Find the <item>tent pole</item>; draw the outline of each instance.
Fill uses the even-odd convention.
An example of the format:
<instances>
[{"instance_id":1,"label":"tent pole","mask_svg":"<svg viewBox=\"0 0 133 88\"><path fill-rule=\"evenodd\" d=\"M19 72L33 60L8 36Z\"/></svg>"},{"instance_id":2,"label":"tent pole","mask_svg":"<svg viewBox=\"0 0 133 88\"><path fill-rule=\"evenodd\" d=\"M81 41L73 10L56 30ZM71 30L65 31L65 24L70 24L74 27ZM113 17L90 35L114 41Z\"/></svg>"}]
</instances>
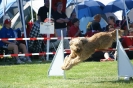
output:
<instances>
[{"instance_id":1,"label":"tent pole","mask_svg":"<svg viewBox=\"0 0 133 88\"><path fill-rule=\"evenodd\" d=\"M33 15L32 4L32 0L31 1L31 21L34 22Z\"/></svg>"},{"instance_id":2,"label":"tent pole","mask_svg":"<svg viewBox=\"0 0 133 88\"><path fill-rule=\"evenodd\" d=\"M76 15L77 19L78 17L78 6L75 4L77 4L77 0L74 0L75 9Z\"/></svg>"},{"instance_id":3,"label":"tent pole","mask_svg":"<svg viewBox=\"0 0 133 88\"><path fill-rule=\"evenodd\" d=\"M24 37L27 38L26 32L26 28L24 15L23 8L23 0L17 0L18 4L19 11L20 15L20 19L22 23L22 27L24 31ZM25 40L26 44L26 47L28 51L28 44L27 40Z\"/></svg>"},{"instance_id":4,"label":"tent pole","mask_svg":"<svg viewBox=\"0 0 133 88\"><path fill-rule=\"evenodd\" d=\"M52 0L49 0L49 12L48 17L49 21L47 22L50 22L51 16L51 8ZM47 40L47 52L49 52L49 50L50 40ZM46 59L48 62L49 58L49 54L47 54ZM51 37L50 36L50 34L47 34L47 38Z\"/></svg>"},{"instance_id":5,"label":"tent pole","mask_svg":"<svg viewBox=\"0 0 133 88\"><path fill-rule=\"evenodd\" d=\"M126 7L125 0L123 0L124 8L126 19L127 25L128 31L129 29L128 19L126 11Z\"/></svg>"},{"instance_id":6,"label":"tent pole","mask_svg":"<svg viewBox=\"0 0 133 88\"><path fill-rule=\"evenodd\" d=\"M6 10L5 12L6 8L6 2L5 4L6 0L2 0L3 6L3 24L4 22L4 18L5 14Z\"/></svg>"}]
</instances>

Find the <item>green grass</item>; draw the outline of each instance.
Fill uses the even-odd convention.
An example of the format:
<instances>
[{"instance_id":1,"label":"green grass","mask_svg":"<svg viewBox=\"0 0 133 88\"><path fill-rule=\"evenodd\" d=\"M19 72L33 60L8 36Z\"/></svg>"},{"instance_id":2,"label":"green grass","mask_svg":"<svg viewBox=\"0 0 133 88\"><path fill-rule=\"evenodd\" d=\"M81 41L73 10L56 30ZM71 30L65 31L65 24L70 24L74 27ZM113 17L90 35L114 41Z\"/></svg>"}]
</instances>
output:
<instances>
[{"instance_id":1,"label":"green grass","mask_svg":"<svg viewBox=\"0 0 133 88\"><path fill-rule=\"evenodd\" d=\"M20 65L6 65L0 66L0 88L132 88L133 84L133 83L132 79L131 81L117 80L117 62L84 62L65 72L66 74L66 79L63 79L63 77L48 77L47 72L49 68L50 64L50 63L43 62L43 63L26 64Z\"/></svg>"}]
</instances>

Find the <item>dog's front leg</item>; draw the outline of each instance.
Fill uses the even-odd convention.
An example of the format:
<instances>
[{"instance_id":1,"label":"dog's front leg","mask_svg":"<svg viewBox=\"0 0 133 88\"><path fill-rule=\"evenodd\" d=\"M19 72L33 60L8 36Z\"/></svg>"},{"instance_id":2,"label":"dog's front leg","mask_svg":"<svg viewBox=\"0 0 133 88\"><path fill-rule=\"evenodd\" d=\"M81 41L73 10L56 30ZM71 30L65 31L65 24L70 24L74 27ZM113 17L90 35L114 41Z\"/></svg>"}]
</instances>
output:
<instances>
[{"instance_id":1,"label":"dog's front leg","mask_svg":"<svg viewBox=\"0 0 133 88\"><path fill-rule=\"evenodd\" d=\"M71 50L71 54L69 56L67 55L64 60L64 63L69 62L71 61L69 60L76 58L77 55L72 51ZM68 59L68 57L69 57L69 58Z\"/></svg>"},{"instance_id":2,"label":"dog's front leg","mask_svg":"<svg viewBox=\"0 0 133 88\"><path fill-rule=\"evenodd\" d=\"M63 66L61 68L64 70L68 70L72 68L72 67L80 62L81 62L80 58L81 57L77 56L74 58L69 57L71 56L66 56Z\"/></svg>"},{"instance_id":3,"label":"dog's front leg","mask_svg":"<svg viewBox=\"0 0 133 88\"><path fill-rule=\"evenodd\" d=\"M80 57L78 55L76 58L70 59L70 56L68 59L70 60L67 60L66 62L62 67L63 70L68 70L72 68L72 67L76 65L80 62L81 62Z\"/></svg>"},{"instance_id":4,"label":"dog's front leg","mask_svg":"<svg viewBox=\"0 0 133 88\"><path fill-rule=\"evenodd\" d=\"M73 66L76 65L82 61L80 57L81 56L77 56L77 57L71 60L71 63Z\"/></svg>"}]
</instances>

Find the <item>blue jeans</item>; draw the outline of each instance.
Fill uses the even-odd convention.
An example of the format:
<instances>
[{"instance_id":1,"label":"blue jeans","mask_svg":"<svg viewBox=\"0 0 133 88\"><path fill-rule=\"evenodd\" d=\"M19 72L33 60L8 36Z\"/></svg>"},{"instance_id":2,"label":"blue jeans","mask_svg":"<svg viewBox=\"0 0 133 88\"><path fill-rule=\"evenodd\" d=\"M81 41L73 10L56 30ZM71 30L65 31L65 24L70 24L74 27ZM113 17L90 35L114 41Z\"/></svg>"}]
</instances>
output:
<instances>
[{"instance_id":1,"label":"blue jeans","mask_svg":"<svg viewBox=\"0 0 133 88\"><path fill-rule=\"evenodd\" d=\"M67 28L62 28L58 29L55 29L56 33L58 37L61 37L61 29L63 33L63 37L66 37L67 33Z\"/></svg>"}]
</instances>

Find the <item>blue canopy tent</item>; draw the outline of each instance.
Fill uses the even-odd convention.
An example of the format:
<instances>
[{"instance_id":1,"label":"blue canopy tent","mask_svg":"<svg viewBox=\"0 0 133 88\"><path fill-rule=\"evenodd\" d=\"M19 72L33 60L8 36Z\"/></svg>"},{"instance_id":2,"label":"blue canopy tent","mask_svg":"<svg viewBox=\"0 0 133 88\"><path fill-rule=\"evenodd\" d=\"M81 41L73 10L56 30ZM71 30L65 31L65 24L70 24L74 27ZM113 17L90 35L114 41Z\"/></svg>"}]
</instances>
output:
<instances>
[{"instance_id":1,"label":"blue canopy tent","mask_svg":"<svg viewBox=\"0 0 133 88\"><path fill-rule=\"evenodd\" d=\"M112 1L106 5L103 11L105 12L103 13L111 12L115 12L121 10L125 11L123 10L128 9L126 10L131 9L133 8L133 0L114 0L116 1ZM124 6L125 3L126 9Z\"/></svg>"},{"instance_id":2,"label":"blue canopy tent","mask_svg":"<svg viewBox=\"0 0 133 88\"><path fill-rule=\"evenodd\" d=\"M76 5L82 2L84 0L67 0L66 7L67 8L72 5Z\"/></svg>"},{"instance_id":3,"label":"blue canopy tent","mask_svg":"<svg viewBox=\"0 0 133 88\"><path fill-rule=\"evenodd\" d=\"M128 20L127 13L128 9L129 9L133 8L133 0L117 0L113 1L107 4L104 9L103 11L104 13L111 12L115 12L121 10L123 10L123 15L125 15L128 29L129 30Z\"/></svg>"},{"instance_id":4,"label":"blue canopy tent","mask_svg":"<svg viewBox=\"0 0 133 88\"><path fill-rule=\"evenodd\" d=\"M0 0L0 18L4 15L4 11L5 9L5 13L16 1L17 0ZM5 4L5 8L4 6Z\"/></svg>"},{"instance_id":5,"label":"blue canopy tent","mask_svg":"<svg viewBox=\"0 0 133 88\"><path fill-rule=\"evenodd\" d=\"M75 0L67 0L66 7L68 7L71 3L71 2Z\"/></svg>"}]
</instances>

